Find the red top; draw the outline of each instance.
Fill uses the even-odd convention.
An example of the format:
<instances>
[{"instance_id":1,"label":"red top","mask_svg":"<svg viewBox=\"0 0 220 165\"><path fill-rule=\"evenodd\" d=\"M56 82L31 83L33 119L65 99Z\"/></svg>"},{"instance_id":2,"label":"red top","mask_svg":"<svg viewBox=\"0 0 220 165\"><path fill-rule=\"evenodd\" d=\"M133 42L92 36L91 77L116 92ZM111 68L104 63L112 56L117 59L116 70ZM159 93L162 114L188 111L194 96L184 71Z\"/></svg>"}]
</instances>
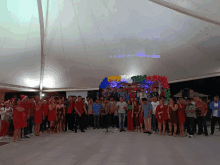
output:
<instances>
[{"instance_id":1,"label":"red top","mask_svg":"<svg viewBox=\"0 0 220 165\"><path fill-rule=\"evenodd\" d=\"M64 104L66 102L64 101L60 104Z\"/></svg>"},{"instance_id":2,"label":"red top","mask_svg":"<svg viewBox=\"0 0 220 165\"><path fill-rule=\"evenodd\" d=\"M76 101L74 105L74 109L76 107L80 114L84 113L83 112L84 102L80 101L82 102ZM76 114L78 114L77 111Z\"/></svg>"},{"instance_id":3,"label":"red top","mask_svg":"<svg viewBox=\"0 0 220 165\"><path fill-rule=\"evenodd\" d=\"M133 98L135 101L135 93L131 94L133 93L130 93L129 98Z\"/></svg>"},{"instance_id":4,"label":"red top","mask_svg":"<svg viewBox=\"0 0 220 165\"><path fill-rule=\"evenodd\" d=\"M201 115L199 116L204 116L205 115L205 111L207 108L207 104L203 102L196 102L195 106L197 107L198 106L202 105L204 107L200 108L197 109L201 110Z\"/></svg>"},{"instance_id":5,"label":"red top","mask_svg":"<svg viewBox=\"0 0 220 165\"><path fill-rule=\"evenodd\" d=\"M163 121L168 119L167 108L169 108L165 105L164 104L162 108L161 109L161 105L158 105L156 109L155 115L156 119L159 119L157 120L161 123ZM158 113L160 112L164 112L160 114L161 118L160 118Z\"/></svg>"},{"instance_id":6,"label":"red top","mask_svg":"<svg viewBox=\"0 0 220 165\"><path fill-rule=\"evenodd\" d=\"M67 113L69 114L72 113L73 107L73 102L70 102L70 105L69 105ZM77 109L78 109L78 108L77 107Z\"/></svg>"},{"instance_id":7,"label":"red top","mask_svg":"<svg viewBox=\"0 0 220 165\"><path fill-rule=\"evenodd\" d=\"M28 102L21 102L20 106L21 105L25 110L24 113L25 111L26 116L28 116L30 108L30 106Z\"/></svg>"},{"instance_id":8,"label":"red top","mask_svg":"<svg viewBox=\"0 0 220 165\"><path fill-rule=\"evenodd\" d=\"M47 115L48 117L49 109L49 105L45 104L47 105L42 105L43 110L45 118Z\"/></svg>"}]
</instances>

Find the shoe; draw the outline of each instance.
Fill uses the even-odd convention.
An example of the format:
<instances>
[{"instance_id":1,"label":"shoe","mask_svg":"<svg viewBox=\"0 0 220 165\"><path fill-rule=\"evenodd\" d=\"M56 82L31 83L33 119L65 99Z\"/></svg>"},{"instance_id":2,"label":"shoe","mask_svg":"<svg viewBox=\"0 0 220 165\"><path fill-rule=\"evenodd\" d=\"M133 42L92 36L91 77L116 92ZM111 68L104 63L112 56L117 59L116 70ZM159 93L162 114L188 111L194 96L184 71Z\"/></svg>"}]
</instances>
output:
<instances>
[{"instance_id":1,"label":"shoe","mask_svg":"<svg viewBox=\"0 0 220 165\"><path fill-rule=\"evenodd\" d=\"M24 141L24 139L22 138L20 139L17 140L19 141Z\"/></svg>"},{"instance_id":2,"label":"shoe","mask_svg":"<svg viewBox=\"0 0 220 165\"><path fill-rule=\"evenodd\" d=\"M30 136L26 135L25 138L30 138Z\"/></svg>"},{"instance_id":3,"label":"shoe","mask_svg":"<svg viewBox=\"0 0 220 165\"><path fill-rule=\"evenodd\" d=\"M34 133L29 134L32 136L34 136Z\"/></svg>"},{"instance_id":4,"label":"shoe","mask_svg":"<svg viewBox=\"0 0 220 165\"><path fill-rule=\"evenodd\" d=\"M212 136L213 134L214 133L209 134Z\"/></svg>"},{"instance_id":5,"label":"shoe","mask_svg":"<svg viewBox=\"0 0 220 165\"><path fill-rule=\"evenodd\" d=\"M5 136L6 140L7 139L11 138L9 136Z\"/></svg>"},{"instance_id":6,"label":"shoe","mask_svg":"<svg viewBox=\"0 0 220 165\"><path fill-rule=\"evenodd\" d=\"M81 130L81 132L86 132L83 130Z\"/></svg>"},{"instance_id":7,"label":"shoe","mask_svg":"<svg viewBox=\"0 0 220 165\"><path fill-rule=\"evenodd\" d=\"M148 134L151 134L151 132L148 132Z\"/></svg>"},{"instance_id":8,"label":"shoe","mask_svg":"<svg viewBox=\"0 0 220 165\"><path fill-rule=\"evenodd\" d=\"M93 127L93 130L97 128Z\"/></svg>"},{"instance_id":9,"label":"shoe","mask_svg":"<svg viewBox=\"0 0 220 165\"><path fill-rule=\"evenodd\" d=\"M145 131L147 132L143 132L145 133L149 133L149 131Z\"/></svg>"},{"instance_id":10,"label":"shoe","mask_svg":"<svg viewBox=\"0 0 220 165\"><path fill-rule=\"evenodd\" d=\"M207 137L210 135L206 134L204 135Z\"/></svg>"},{"instance_id":11,"label":"shoe","mask_svg":"<svg viewBox=\"0 0 220 165\"><path fill-rule=\"evenodd\" d=\"M193 138L193 135L189 135L189 138Z\"/></svg>"},{"instance_id":12,"label":"shoe","mask_svg":"<svg viewBox=\"0 0 220 165\"><path fill-rule=\"evenodd\" d=\"M122 132L122 130L118 131L121 132Z\"/></svg>"},{"instance_id":13,"label":"shoe","mask_svg":"<svg viewBox=\"0 0 220 165\"><path fill-rule=\"evenodd\" d=\"M0 140L3 140L3 137L0 137Z\"/></svg>"},{"instance_id":14,"label":"shoe","mask_svg":"<svg viewBox=\"0 0 220 165\"><path fill-rule=\"evenodd\" d=\"M154 131L151 133L155 134L157 132Z\"/></svg>"},{"instance_id":15,"label":"shoe","mask_svg":"<svg viewBox=\"0 0 220 165\"><path fill-rule=\"evenodd\" d=\"M114 129L117 130L118 130L118 128Z\"/></svg>"},{"instance_id":16,"label":"shoe","mask_svg":"<svg viewBox=\"0 0 220 165\"><path fill-rule=\"evenodd\" d=\"M101 129L99 127L96 129Z\"/></svg>"},{"instance_id":17,"label":"shoe","mask_svg":"<svg viewBox=\"0 0 220 165\"><path fill-rule=\"evenodd\" d=\"M127 131L125 130L121 130L125 132Z\"/></svg>"}]
</instances>

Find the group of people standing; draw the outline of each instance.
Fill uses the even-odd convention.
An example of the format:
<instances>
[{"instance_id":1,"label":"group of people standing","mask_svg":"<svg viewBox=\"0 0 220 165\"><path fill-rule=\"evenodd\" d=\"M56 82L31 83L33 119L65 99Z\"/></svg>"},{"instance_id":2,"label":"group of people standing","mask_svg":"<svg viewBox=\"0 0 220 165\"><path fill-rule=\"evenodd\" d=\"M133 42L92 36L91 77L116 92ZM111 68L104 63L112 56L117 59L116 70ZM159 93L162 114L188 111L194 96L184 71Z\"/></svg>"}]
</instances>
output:
<instances>
[{"instance_id":1,"label":"group of people standing","mask_svg":"<svg viewBox=\"0 0 220 165\"><path fill-rule=\"evenodd\" d=\"M208 136L207 126L206 124L207 104L203 102L201 98L197 97L183 99L185 98L179 98L176 102L173 98L169 98L169 102L165 101L165 94L163 90L159 95L156 89L152 92L148 89L146 93L142 87L139 92L134 93L133 89L130 87L125 90L121 87L118 92L115 87L111 93L109 89L101 93L95 99L87 97L86 99L79 96L68 96L68 100L66 102L64 97L55 99L52 95L48 100L44 99L40 99L38 95L34 98L29 98L23 95L19 98L13 98L10 100L4 102L0 108L1 124L0 139L7 138L8 131L11 124L12 124L14 131L14 142L21 141L22 130L24 130L24 138L30 138L31 135L34 135L32 131L34 125L34 130L35 136L39 136L49 129L48 133L62 133L60 132L70 130L76 133L78 128L83 132L90 127L94 129L114 127L121 132L125 130L126 125L128 131L136 131L150 134L159 131L159 135L164 135L166 130L168 131L169 135L177 136L177 132L181 138L184 134L186 126L189 137L193 137L196 132L199 136L203 133ZM212 136L214 133L216 122L220 123L220 102L218 97L216 96L210 106L212 110L211 131ZM198 123L198 130L196 130L196 126Z\"/></svg>"}]
</instances>

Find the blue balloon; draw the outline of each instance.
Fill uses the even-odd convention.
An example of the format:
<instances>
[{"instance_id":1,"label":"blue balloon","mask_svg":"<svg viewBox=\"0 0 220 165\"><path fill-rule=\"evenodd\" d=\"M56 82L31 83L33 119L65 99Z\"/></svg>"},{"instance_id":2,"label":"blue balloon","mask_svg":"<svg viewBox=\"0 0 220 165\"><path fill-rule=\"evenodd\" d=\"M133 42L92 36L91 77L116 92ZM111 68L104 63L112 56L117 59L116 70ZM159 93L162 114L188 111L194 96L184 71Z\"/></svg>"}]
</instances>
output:
<instances>
[{"instance_id":1,"label":"blue balloon","mask_svg":"<svg viewBox=\"0 0 220 165\"><path fill-rule=\"evenodd\" d=\"M106 76L100 84L99 88L105 89L105 87L106 89L109 84L108 79L108 78Z\"/></svg>"}]
</instances>

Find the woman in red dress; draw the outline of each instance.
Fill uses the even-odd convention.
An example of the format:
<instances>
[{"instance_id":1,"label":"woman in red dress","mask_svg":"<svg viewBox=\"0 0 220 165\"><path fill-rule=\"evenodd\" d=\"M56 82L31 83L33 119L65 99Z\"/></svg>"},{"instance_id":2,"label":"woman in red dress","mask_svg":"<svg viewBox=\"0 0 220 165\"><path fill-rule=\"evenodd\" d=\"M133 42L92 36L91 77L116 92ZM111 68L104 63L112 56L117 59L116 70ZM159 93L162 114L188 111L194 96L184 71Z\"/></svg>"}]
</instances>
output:
<instances>
[{"instance_id":1,"label":"woman in red dress","mask_svg":"<svg viewBox=\"0 0 220 165\"><path fill-rule=\"evenodd\" d=\"M139 122L141 130L142 133L143 131L143 111L142 106L143 102L141 98L140 102L139 111Z\"/></svg>"},{"instance_id":2,"label":"woman in red dress","mask_svg":"<svg viewBox=\"0 0 220 165\"><path fill-rule=\"evenodd\" d=\"M133 118L134 124L136 128L136 131L139 132L139 111L140 107L139 103L135 100L133 103L132 108L132 116L131 117Z\"/></svg>"},{"instance_id":3,"label":"woman in red dress","mask_svg":"<svg viewBox=\"0 0 220 165\"><path fill-rule=\"evenodd\" d=\"M27 126L26 118L25 109L19 104L21 104L21 100L17 98L17 99L14 100L13 112L14 112L13 122L14 128L15 129L14 132L14 142L17 142L17 135L18 137L19 142L21 139L21 129Z\"/></svg>"},{"instance_id":4,"label":"woman in red dress","mask_svg":"<svg viewBox=\"0 0 220 165\"><path fill-rule=\"evenodd\" d=\"M184 100L182 97L178 102L178 106L179 110L178 113L179 119L179 123L180 137L182 137L184 132L184 128L185 118L185 107Z\"/></svg>"},{"instance_id":5,"label":"woman in red dress","mask_svg":"<svg viewBox=\"0 0 220 165\"><path fill-rule=\"evenodd\" d=\"M34 118L35 128L34 126L35 130L35 136L39 136L40 134L39 130L40 132L40 125L42 122L42 116L43 118L42 109L42 100L40 100L36 102L36 106L34 106L34 110L35 114L34 113Z\"/></svg>"},{"instance_id":6,"label":"woman in red dress","mask_svg":"<svg viewBox=\"0 0 220 165\"><path fill-rule=\"evenodd\" d=\"M159 135L161 135L161 127L163 124L163 131L162 135L166 134L165 133L166 123L167 118L168 120L167 107L168 106L164 105L164 101L162 100L160 100L160 105L158 105L156 109L155 116L158 121Z\"/></svg>"},{"instance_id":7,"label":"woman in red dress","mask_svg":"<svg viewBox=\"0 0 220 165\"><path fill-rule=\"evenodd\" d=\"M56 118L56 106L54 98L53 100L50 100L49 108L48 121L50 121L50 132L51 134L54 130L54 126Z\"/></svg>"}]
</instances>

